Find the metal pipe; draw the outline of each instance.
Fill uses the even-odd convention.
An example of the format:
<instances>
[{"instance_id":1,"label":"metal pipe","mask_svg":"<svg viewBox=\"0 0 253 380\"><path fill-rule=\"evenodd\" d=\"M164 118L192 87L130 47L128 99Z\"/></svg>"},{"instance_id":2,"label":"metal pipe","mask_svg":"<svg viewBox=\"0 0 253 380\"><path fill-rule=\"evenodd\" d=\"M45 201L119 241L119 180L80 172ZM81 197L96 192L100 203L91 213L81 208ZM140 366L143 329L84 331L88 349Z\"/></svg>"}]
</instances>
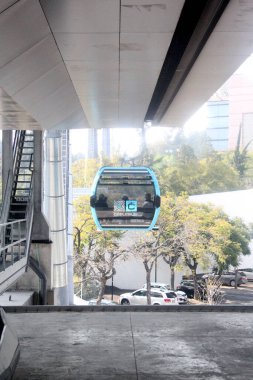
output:
<instances>
[{"instance_id":1,"label":"metal pipe","mask_svg":"<svg viewBox=\"0 0 253 380\"><path fill-rule=\"evenodd\" d=\"M72 217L73 213L73 202L72 179L72 174L71 169L72 165L71 150L71 146L69 142L69 132L68 130L67 141L67 154L68 158L67 163L66 184L67 202L67 243L68 275L68 285L69 301L70 305L74 303L74 296L73 275L73 219Z\"/></svg>"},{"instance_id":2,"label":"metal pipe","mask_svg":"<svg viewBox=\"0 0 253 380\"><path fill-rule=\"evenodd\" d=\"M52 248L52 282L54 290L54 305L68 305L69 303L68 295L67 264L66 229L65 204L64 192L63 175L62 155L61 136L60 132L51 130L47 132L45 143L46 150L45 154L46 158L45 163L45 214L49 222L51 232Z\"/></svg>"}]
</instances>

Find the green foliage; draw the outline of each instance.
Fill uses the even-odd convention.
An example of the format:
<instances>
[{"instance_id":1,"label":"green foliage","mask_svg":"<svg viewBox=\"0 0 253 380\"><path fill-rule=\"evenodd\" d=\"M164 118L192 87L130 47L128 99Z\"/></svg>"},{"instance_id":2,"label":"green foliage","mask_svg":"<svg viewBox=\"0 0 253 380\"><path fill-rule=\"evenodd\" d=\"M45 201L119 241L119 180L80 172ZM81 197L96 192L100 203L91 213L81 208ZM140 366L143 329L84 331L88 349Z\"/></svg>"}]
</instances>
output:
<instances>
[{"instance_id":1,"label":"green foliage","mask_svg":"<svg viewBox=\"0 0 253 380\"><path fill-rule=\"evenodd\" d=\"M251 239L251 230L240 218L236 218L232 219L227 217L227 224L228 222L230 227L229 234L229 240L226 241L226 244L223 244L223 256L217 256L216 259L218 267L220 272L224 269L229 269L229 266L238 267L240 259L240 255L250 255L249 243Z\"/></svg>"},{"instance_id":2,"label":"green foliage","mask_svg":"<svg viewBox=\"0 0 253 380\"><path fill-rule=\"evenodd\" d=\"M201 159L197 159L193 152L184 148L183 152L179 152L177 157L164 159L164 166L160 165L156 171L161 188L162 195L167 193L165 192L172 192L179 196L182 192L186 192L190 195L197 194L211 193L214 192L235 190L240 188L240 180L238 175L232 165L227 162L221 154L213 154L207 158Z\"/></svg>"},{"instance_id":3,"label":"green foliage","mask_svg":"<svg viewBox=\"0 0 253 380\"><path fill-rule=\"evenodd\" d=\"M220 270L227 268L231 265L236 266L238 264L241 254L246 255L250 253L248 245L251 237L250 230L239 218L233 219L228 217L221 209L217 208L210 204L206 204L190 202L186 195L182 195L177 197L171 193L162 198L161 214L158 222L160 233L162 238L160 239L162 255L171 268L175 267L179 260L187 267L191 270L193 276L196 280L196 271L199 266L206 270L215 264Z\"/></svg>"},{"instance_id":4,"label":"green foliage","mask_svg":"<svg viewBox=\"0 0 253 380\"><path fill-rule=\"evenodd\" d=\"M94 159L82 159L74 162L72 166L73 186L74 187L90 187L92 184L96 173L100 166L98 160Z\"/></svg>"},{"instance_id":5,"label":"green foliage","mask_svg":"<svg viewBox=\"0 0 253 380\"><path fill-rule=\"evenodd\" d=\"M234 160L231 159L232 153L216 153L207 148L207 156L196 155L193 146L181 143L180 148L169 152L165 144L162 152L147 150L145 146L141 155L130 160L116 155L111 159L105 158L100 163L96 160L78 160L73 165L73 187L79 187L90 186L99 167L104 165L113 166L127 166L144 165L152 168L158 177L162 195L161 211L158 223L160 232L145 234L145 238L138 240L132 249L142 260L146 271L147 284L150 282L150 274L156 258L161 255L170 266L172 272L180 265L189 268L195 277L197 268L206 269L211 266L217 266L219 270L227 269L230 265L237 266L241 255L246 255L250 253L248 245L253 233L253 229L246 226L241 219L233 219L217 208L210 204L201 204L190 202L187 195L236 190L248 186L253 183L253 156L244 151L234 152ZM76 273L87 277L90 272L101 274L100 280L104 287L104 280L113 274L113 264L117 257L122 255L119 244L123 232L116 231L98 232L91 216L88 197L80 197L75 201L74 230L75 268Z\"/></svg>"}]
</instances>

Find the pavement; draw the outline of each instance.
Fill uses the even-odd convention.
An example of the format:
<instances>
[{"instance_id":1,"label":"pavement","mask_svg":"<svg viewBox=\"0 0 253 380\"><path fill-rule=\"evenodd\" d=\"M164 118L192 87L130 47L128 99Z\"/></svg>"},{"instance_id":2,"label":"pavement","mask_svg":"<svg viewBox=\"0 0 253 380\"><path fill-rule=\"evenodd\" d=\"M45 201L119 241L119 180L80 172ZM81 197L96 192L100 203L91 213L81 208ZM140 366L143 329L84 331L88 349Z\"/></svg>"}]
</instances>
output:
<instances>
[{"instance_id":1,"label":"pavement","mask_svg":"<svg viewBox=\"0 0 253 380\"><path fill-rule=\"evenodd\" d=\"M165 306L137 307L125 306L89 307L85 306L60 308L50 307L15 308L7 310L8 318L18 335L21 348L21 356L13 380L57 379L112 380L198 380L206 379L215 380L245 380L251 378L253 373L253 331L252 326L253 306L235 307L227 306L213 307L187 306Z\"/></svg>"}]
</instances>

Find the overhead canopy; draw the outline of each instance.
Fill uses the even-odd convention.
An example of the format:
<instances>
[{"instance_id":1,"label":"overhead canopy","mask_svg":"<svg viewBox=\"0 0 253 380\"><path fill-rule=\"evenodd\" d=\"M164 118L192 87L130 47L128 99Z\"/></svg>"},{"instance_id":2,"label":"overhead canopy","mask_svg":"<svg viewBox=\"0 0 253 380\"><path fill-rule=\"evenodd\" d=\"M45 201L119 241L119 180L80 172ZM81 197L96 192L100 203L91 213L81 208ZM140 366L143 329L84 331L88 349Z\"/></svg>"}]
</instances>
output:
<instances>
[{"instance_id":1,"label":"overhead canopy","mask_svg":"<svg viewBox=\"0 0 253 380\"><path fill-rule=\"evenodd\" d=\"M0 6L0 129L25 129L118 128L127 127L142 128L145 121L151 121L155 125L174 127L181 127L185 122L229 77L253 51L253 9L251 0L92 0L2 0Z\"/></svg>"}]
</instances>

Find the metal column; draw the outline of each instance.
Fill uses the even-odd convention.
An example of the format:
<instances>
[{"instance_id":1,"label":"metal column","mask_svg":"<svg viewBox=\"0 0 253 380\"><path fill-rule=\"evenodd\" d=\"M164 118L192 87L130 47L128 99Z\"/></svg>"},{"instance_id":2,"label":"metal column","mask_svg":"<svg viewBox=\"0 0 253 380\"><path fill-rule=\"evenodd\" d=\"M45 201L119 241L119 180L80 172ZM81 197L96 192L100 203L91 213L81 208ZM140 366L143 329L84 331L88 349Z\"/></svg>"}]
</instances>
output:
<instances>
[{"instance_id":1,"label":"metal column","mask_svg":"<svg viewBox=\"0 0 253 380\"><path fill-rule=\"evenodd\" d=\"M52 248L52 263L53 267L52 274L52 282L54 290L54 305L68 305L69 303L68 291L67 268L66 226L65 207L63 176L61 134L57 131L49 131L46 135L45 144L46 148L45 171L45 213L49 221L51 232L51 238L53 243Z\"/></svg>"}]
</instances>

